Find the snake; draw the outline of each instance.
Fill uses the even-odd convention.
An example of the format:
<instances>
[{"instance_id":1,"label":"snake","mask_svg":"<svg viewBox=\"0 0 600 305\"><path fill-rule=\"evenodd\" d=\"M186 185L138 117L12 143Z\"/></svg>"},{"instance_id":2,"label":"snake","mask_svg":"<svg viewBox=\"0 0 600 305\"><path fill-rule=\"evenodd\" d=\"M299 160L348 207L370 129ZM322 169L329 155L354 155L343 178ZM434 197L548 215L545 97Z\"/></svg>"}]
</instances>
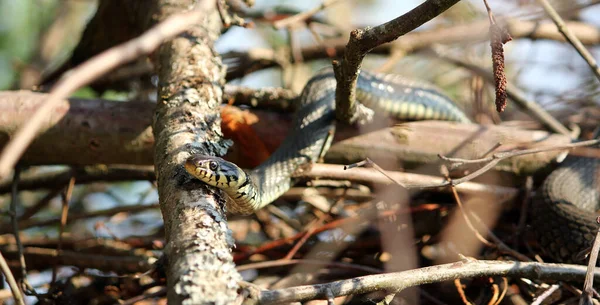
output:
<instances>
[{"instance_id":1,"label":"snake","mask_svg":"<svg viewBox=\"0 0 600 305\"><path fill-rule=\"evenodd\" d=\"M300 94L290 131L276 151L263 163L251 171L245 171L236 165L219 157L193 154L185 162L184 167L189 174L207 184L218 188L226 193L227 209L232 213L249 214L268 205L292 187L295 183L294 174L302 167L317 161L329 148L336 123L335 114L335 100L336 80L332 68L325 68L316 73L307 83ZM595 186L595 169L599 163L594 158L570 157L547 177L531 206L531 225L546 254L559 262L574 262L578 253L590 245L597 228L593 212L598 202L598 192ZM467 115L447 96L437 87L424 81L409 79L398 75L360 71L356 85L356 98L362 104L386 115L402 120L443 120L464 123L472 123Z\"/></svg>"},{"instance_id":2,"label":"snake","mask_svg":"<svg viewBox=\"0 0 600 305\"><path fill-rule=\"evenodd\" d=\"M597 217L596 213L600 206L600 194L598 189L600 174L600 160L594 158L575 156L569 156L553 171L545 179L532 202L530 211L532 228L543 251L549 257L558 262L579 264L583 263L598 231Z\"/></svg>"}]
</instances>

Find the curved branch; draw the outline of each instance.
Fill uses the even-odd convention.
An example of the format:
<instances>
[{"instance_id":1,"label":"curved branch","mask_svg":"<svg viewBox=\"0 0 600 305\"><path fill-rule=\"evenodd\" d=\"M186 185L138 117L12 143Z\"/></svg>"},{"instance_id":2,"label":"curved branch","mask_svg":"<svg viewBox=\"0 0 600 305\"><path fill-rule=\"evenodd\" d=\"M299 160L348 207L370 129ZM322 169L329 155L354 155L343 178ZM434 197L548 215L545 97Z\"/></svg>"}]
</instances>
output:
<instances>
[{"instance_id":1,"label":"curved branch","mask_svg":"<svg viewBox=\"0 0 600 305\"><path fill-rule=\"evenodd\" d=\"M394 291L398 292L410 287L462 278L496 276L519 277L543 280L582 281L586 273L586 266L573 265L523 262L490 261L465 259L458 262L392 273L372 275L337 281L329 283L294 287L269 291L261 291L258 296L257 303L268 304L298 302L316 299L328 299L330 292L335 297L353 294L359 294L380 291ZM597 268L594 274L596 279L600 279L600 272Z\"/></svg>"}]
</instances>

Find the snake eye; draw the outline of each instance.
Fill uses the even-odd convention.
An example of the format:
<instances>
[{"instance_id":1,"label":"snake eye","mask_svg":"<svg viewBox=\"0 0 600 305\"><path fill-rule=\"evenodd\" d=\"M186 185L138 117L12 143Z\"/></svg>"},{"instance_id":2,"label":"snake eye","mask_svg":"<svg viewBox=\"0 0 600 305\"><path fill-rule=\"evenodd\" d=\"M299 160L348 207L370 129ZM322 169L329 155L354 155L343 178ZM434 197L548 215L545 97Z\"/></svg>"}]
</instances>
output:
<instances>
[{"instance_id":1,"label":"snake eye","mask_svg":"<svg viewBox=\"0 0 600 305\"><path fill-rule=\"evenodd\" d=\"M209 169L213 171L216 171L218 168L219 167L217 162L213 161L210 161L209 164Z\"/></svg>"}]
</instances>

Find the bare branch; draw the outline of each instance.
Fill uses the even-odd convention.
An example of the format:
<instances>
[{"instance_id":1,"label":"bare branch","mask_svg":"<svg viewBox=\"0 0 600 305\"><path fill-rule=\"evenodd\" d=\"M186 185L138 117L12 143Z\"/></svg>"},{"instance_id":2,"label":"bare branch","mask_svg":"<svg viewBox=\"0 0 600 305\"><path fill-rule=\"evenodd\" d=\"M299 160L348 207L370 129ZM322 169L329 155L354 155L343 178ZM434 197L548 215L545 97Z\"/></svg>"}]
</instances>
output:
<instances>
[{"instance_id":1,"label":"bare branch","mask_svg":"<svg viewBox=\"0 0 600 305\"><path fill-rule=\"evenodd\" d=\"M465 259L458 262L415 269L399 272L359 277L322 284L301 286L269 291L262 291L257 301L261 304L270 304L296 302L328 298L327 291L331 291L335 297L353 294L359 294L380 291L394 291L399 292L407 288L425 284L435 283L460 278L466 278L496 276L517 277L544 280L579 281L584 279L586 272L585 266L562 264L557 264L525 262L490 261ZM600 271L596 270L594 276L600 278Z\"/></svg>"},{"instance_id":2,"label":"bare branch","mask_svg":"<svg viewBox=\"0 0 600 305\"><path fill-rule=\"evenodd\" d=\"M17 305L25 305L23 296L22 295L18 285L4 257L0 251L0 269L4 275L7 282L8 283L13 295L14 300Z\"/></svg>"},{"instance_id":3,"label":"bare branch","mask_svg":"<svg viewBox=\"0 0 600 305\"><path fill-rule=\"evenodd\" d=\"M567 27L562 19L556 11L550 4L547 0L537 0L543 7L546 12L551 18L560 32L563 34L566 39L576 50L580 55L586 62L598 80L600 80L600 68L597 63L593 56L583 45L570 29Z\"/></svg>"},{"instance_id":4,"label":"bare branch","mask_svg":"<svg viewBox=\"0 0 600 305\"><path fill-rule=\"evenodd\" d=\"M330 6L340 1L341 0L324 0L320 5L309 10L303 12L284 19L279 20L273 23L274 29L282 29L296 23L304 21Z\"/></svg>"},{"instance_id":5,"label":"bare branch","mask_svg":"<svg viewBox=\"0 0 600 305\"><path fill-rule=\"evenodd\" d=\"M377 172L370 169L360 168L355 168L351 170L344 170L342 165L322 164L313 164L311 168L297 175L298 178L319 178L349 180L359 182L386 184L391 184L391 180ZM442 187L449 185L445 178L418 174L399 172L386 171L387 175L404 186L409 189L418 189ZM514 197L518 194L518 190L513 188L489 185L477 183L469 182L457 186L457 190L462 193L473 194L486 194L489 196L499 197L507 200Z\"/></svg>"},{"instance_id":6,"label":"bare branch","mask_svg":"<svg viewBox=\"0 0 600 305\"><path fill-rule=\"evenodd\" d=\"M365 106L361 107L356 102L356 83L361 65L362 61L366 54L376 47L394 40L418 27L442 13L460 0L428 0L407 13L397 18L373 28L357 29L352 31L342 60L340 64L333 64L337 82L336 93L336 116L339 120L352 123L357 120L368 120L369 112Z\"/></svg>"}]
</instances>

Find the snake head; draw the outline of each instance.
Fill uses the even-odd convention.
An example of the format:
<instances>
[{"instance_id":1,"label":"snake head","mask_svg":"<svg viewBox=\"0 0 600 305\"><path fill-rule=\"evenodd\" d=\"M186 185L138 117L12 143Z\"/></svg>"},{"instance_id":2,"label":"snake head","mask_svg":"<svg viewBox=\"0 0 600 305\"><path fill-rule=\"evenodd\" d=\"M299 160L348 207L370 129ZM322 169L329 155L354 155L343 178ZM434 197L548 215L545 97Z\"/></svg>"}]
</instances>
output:
<instances>
[{"instance_id":1,"label":"snake head","mask_svg":"<svg viewBox=\"0 0 600 305\"><path fill-rule=\"evenodd\" d=\"M231 187L236 185L240 178L245 178L244 172L236 165L221 158L217 157L201 155L191 155L186 161L184 166L187 172L196 178L212 186L223 188Z\"/></svg>"}]
</instances>

